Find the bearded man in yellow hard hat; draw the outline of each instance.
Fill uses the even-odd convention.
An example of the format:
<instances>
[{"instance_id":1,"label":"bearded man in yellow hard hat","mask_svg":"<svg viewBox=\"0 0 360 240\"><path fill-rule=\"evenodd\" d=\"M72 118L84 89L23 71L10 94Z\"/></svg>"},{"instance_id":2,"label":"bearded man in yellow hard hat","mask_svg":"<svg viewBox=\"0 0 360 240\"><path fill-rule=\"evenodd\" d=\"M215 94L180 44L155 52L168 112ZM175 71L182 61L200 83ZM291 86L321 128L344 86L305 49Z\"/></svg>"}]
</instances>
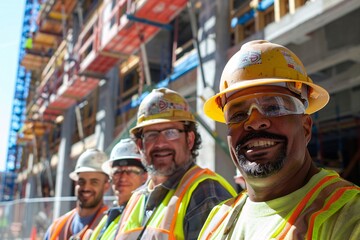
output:
<instances>
[{"instance_id":1,"label":"bearded man in yellow hard hat","mask_svg":"<svg viewBox=\"0 0 360 240\"><path fill-rule=\"evenodd\" d=\"M139 106L137 124L130 131L134 138L142 156L142 162L151 177L144 186L133 193L123 213L116 239L196 239L208 214L214 206L236 194L231 185L224 179L208 169L202 169L194 162L202 139L197 131L196 121L185 99L178 93L166 88L162 88L154 90L145 97Z\"/></svg>"},{"instance_id":2,"label":"bearded man in yellow hard hat","mask_svg":"<svg viewBox=\"0 0 360 240\"><path fill-rule=\"evenodd\" d=\"M325 106L329 99L329 95L325 89L313 83L306 73L304 66L295 54L285 47L262 40L247 42L228 62L224 68L220 83L220 92L208 100L204 106L205 113L214 120L225 123L228 128L228 143L233 161L246 181L247 190L213 209L198 239L351 239L360 239L360 214L360 188L340 178L336 172L317 168L313 162L307 147L311 137L312 120L309 114L316 112Z\"/></svg>"}]
</instances>

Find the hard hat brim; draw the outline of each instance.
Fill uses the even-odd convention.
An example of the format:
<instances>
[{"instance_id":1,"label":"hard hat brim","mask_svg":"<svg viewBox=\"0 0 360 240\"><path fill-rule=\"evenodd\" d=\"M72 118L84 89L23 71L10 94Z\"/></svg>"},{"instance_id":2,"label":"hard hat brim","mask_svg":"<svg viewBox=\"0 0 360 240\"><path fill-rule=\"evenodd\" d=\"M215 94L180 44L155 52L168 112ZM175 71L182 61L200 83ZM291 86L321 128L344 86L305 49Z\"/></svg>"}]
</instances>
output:
<instances>
[{"instance_id":1,"label":"hard hat brim","mask_svg":"<svg viewBox=\"0 0 360 240\"><path fill-rule=\"evenodd\" d=\"M311 114L321 109L328 103L329 99L329 94L325 89L318 85L311 82L308 82L290 79L270 78L262 79L253 79L245 81L240 81L235 83L225 90L208 99L205 103L203 108L206 115L212 119L219 122L225 123L225 120L223 110L218 104L218 98L220 98L225 94L230 92L242 90L251 87L266 85L274 83L287 82L300 82L311 87L316 96L317 97L311 96L309 98L309 105L305 112L307 114Z\"/></svg>"},{"instance_id":2,"label":"hard hat brim","mask_svg":"<svg viewBox=\"0 0 360 240\"><path fill-rule=\"evenodd\" d=\"M133 159L139 160L140 164L141 163L141 159L139 157L131 156L124 156L124 157L113 159L107 161L102 164L102 170L110 176L111 172L112 164L114 161L125 160L130 159L128 160ZM129 165L132 166L138 166L136 165ZM143 169L145 168L143 167L142 167ZM125 166L127 166L126 164Z\"/></svg>"},{"instance_id":3,"label":"hard hat brim","mask_svg":"<svg viewBox=\"0 0 360 240\"><path fill-rule=\"evenodd\" d=\"M164 119L160 118L147 120L142 122L134 127L135 128L130 129L130 134L136 134L137 131L142 128L146 126L148 126L161 123L179 122L186 121L191 122L195 122L196 124L196 120L192 120L188 118L184 118L180 117L178 118L174 118L170 120L171 119Z\"/></svg>"},{"instance_id":4,"label":"hard hat brim","mask_svg":"<svg viewBox=\"0 0 360 240\"><path fill-rule=\"evenodd\" d=\"M78 177L78 173L85 172L97 172L105 174L107 174L101 170L92 168L90 167L82 167L80 168L79 168L69 174L69 176L73 181L77 181L79 179Z\"/></svg>"}]
</instances>

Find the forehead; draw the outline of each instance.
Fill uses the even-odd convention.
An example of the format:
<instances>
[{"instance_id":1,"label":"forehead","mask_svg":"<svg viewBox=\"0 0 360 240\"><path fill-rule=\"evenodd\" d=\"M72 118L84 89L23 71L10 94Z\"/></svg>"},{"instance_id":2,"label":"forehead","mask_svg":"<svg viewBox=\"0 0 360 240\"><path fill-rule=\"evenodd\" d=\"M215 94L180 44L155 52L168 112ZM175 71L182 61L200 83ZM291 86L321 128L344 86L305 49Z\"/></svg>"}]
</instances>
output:
<instances>
[{"instance_id":1,"label":"forehead","mask_svg":"<svg viewBox=\"0 0 360 240\"><path fill-rule=\"evenodd\" d=\"M285 94L297 97L297 96L292 93L288 88L276 86L266 85L262 85L264 86L259 86L247 88L245 89L232 92L228 93L227 95L227 99L226 103L234 99L248 95L260 93L278 93Z\"/></svg>"},{"instance_id":2,"label":"forehead","mask_svg":"<svg viewBox=\"0 0 360 240\"><path fill-rule=\"evenodd\" d=\"M112 167L113 172L114 171L119 170L127 170L131 169L142 170L141 168L137 166L130 165L128 166L116 166Z\"/></svg>"},{"instance_id":3,"label":"forehead","mask_svg":"<svg viewBox=\"0 0 360 240\"><path fill-rule=\"evenodd\" d=\"M146 126L143 129L144 132L154 130L160 130L172 128L181 128L184 124L181 122L165 122L167 123L162 123Z\"/></svg>"},{"instance_id":4,"label":"forehead","mask_svg":"<svg viewBox=\"0 0 360 240\"><path fill-rule=\"evenodd\" d=\"M105 174L100 172L80 172L79 174L78 172L79 181L80 179L82 180L86 180L97 179L101 180L106 178Z\"/></svg>"}]
</instances>

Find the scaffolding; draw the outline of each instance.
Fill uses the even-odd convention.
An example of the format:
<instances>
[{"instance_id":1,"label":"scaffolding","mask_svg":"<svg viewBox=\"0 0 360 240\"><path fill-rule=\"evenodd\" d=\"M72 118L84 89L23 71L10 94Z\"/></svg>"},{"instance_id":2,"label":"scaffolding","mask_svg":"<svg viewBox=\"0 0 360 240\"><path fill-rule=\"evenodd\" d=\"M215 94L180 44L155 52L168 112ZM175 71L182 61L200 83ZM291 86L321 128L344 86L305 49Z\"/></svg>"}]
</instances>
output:
<instances>
[{"instance_id":1,"label":"scaffolding","mask_svg":"<svg viewBox=\"0 0 360 240\"><path fill-rule=\"evenodd\" d=\"M25 7L25 11L23 21L22 31L20 43L19 60L15 85L15 89L12 110L11 120L8 143L8 150L5 169L6 173L1 180L0 193L0 201L8 201L13 199L13 195L15 180L15 171L20 163L16 160L21 158L22 152L17 149L17 132L21 129L26 116L26 102L29 86L31 79L31 73L26 71L26 69L19 64L25 53L25 44L31 33L36 27L34 19L36 18L39 8L39 4L37 0L26 0Z\"/></svg>"}]
</instances>

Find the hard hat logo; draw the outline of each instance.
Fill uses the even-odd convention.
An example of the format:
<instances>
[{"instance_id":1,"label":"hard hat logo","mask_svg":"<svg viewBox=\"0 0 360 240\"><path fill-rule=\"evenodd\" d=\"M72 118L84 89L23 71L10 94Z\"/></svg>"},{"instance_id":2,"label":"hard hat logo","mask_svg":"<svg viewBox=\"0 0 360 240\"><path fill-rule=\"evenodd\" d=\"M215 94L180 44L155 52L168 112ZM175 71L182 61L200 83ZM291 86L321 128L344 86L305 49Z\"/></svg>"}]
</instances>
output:
<instances>
[{"instance_id":1,"label":"hard hat logo","mask_svg":"<svg viewBox=\"0 0 360 240\"><path fill-rule=\"evenodd\" d=\"M250 87L269 85L275 85L285 87L296 94L303 100L306 107L306 113L309 114L316 112L325 106L329 100L329 95L327 91L320 86L316 84L307 76L306 71L301 61L295 54L285 47L263 40L255 40L244 44L239 51L232 56L226 65L221 76L220 82L219 93L207 100L204 106L204 111L206 115L215 120L221 122L225 122L223 111L224 104L226 104L228 97L237 92Z\"/></svg>"},{"instance_id":2,"label":"hard hat logo","mask_svg":"<svg viewBox=\"0 0 360 240\"><path fill-rule=\"evenodd\" d=\"M186 100L180 95L178 93L166 88L162 88L158 89L155 89L148 95L144 98L139 107L138 111L137 120L137 124L134 128L130 130L130 133L134 134L140 129L145 126L159 123L164 122L184 121L188 121L195 122L195 118L191 112L188 104Z\"/></svg>"},{"instance_id":3,"label":"hard hat logo","mask_svg":"<svg viewBox=\"0 0 360 240\"><path fill-rule=\"evenodd\" d=\"M280 51L282 54L283 55L288 67L293 69L299 72L303 75L306 76L306 72L305 71L304 66L300 65L297 61L295 61L291 54L289 52L282 50Z\"/></svg>"},{"instance_id":4,"label":"hard hat logo","mask_svg":"<svg viewBox=\"0 0 360 240\"><path fill-rule=\"evenodd\" d=\"M242 54L241 53L240 59L240 63L239 67L242 68L256 64L261 64L261 52L259 51L249 51Z\"/></svg>"}]
</instances>

